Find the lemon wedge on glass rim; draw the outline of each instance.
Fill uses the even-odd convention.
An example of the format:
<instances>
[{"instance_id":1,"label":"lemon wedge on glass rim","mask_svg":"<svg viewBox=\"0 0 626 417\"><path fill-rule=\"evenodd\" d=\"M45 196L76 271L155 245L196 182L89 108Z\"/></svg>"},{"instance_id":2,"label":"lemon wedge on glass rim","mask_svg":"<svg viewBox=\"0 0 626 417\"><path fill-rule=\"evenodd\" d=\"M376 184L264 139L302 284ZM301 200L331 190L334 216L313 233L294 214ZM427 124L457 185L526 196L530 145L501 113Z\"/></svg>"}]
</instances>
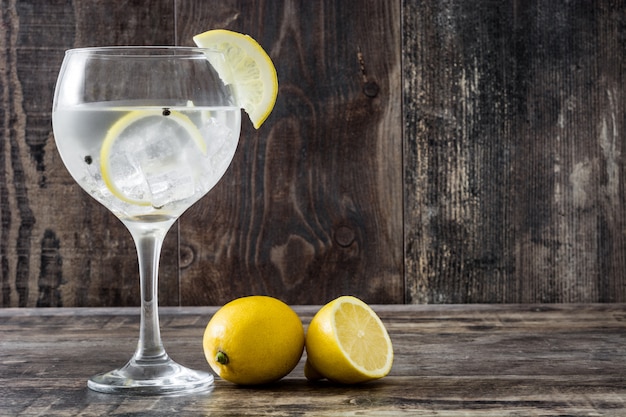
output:
<instances>
[{"instance_id":1,"label":"lemon wedge on glass rim","mask_svg":"<svg viewBox=\"0 0 626 417\"><path fill-rule=\"evenodd\" d=\"M141 206L148 206L152 205L150 193L138 187L130 189L120 186L120 182L116 177L118 169L111 169L112 160L119 156L126 158L124 154L132 153L132 148L122 150L126 141L135 141L136 137L129 131L140 130L150 125L154 128L166 128L175 129L177 135L172 135L171 139L177 141L190 140L194 143L201 154L206 155L207 151L207 145L200 132L191 119L180 112L171 110L165 113L161 110L140 109L130 111L116 121L108 131L102 143L100 151L100 168L103 181L110 192L119 199L129 204ZM121 162L122 167L131 165L129 163ZM152 138L146 138L149 142Z\"/></svg>"},{"instance_id":2,"label":"lemon wedge on glass rim","mask_svg":"<svg viewBox=\"0 0 626 417\"><path fill-rule=\"evenodd\" d=\"M275 67L269 56L257 42L250 36L227 30L209 30L192 38L199 47L213 49L222 53L224 60L215 60L212 54L207 54L207 58L214 67L225 84L232 86L238 105L245 110L256 130L262 125L274 108L278 91L278 81ZM189 118L180 112L171 111L166 118L157 110L147 110L143 109L129 112L114 123L107 133L100 150L100 166L102 178L109 191L119 199L129 204L141 206L152 206L149 190L143 190L139 187L122 187L111 166L111 159L118 152L113 150L124 142L124 132L139 128L147 122L146 118L163 117L161 121L169 126L176 126L184 132L182 136L190 138L202 154L206 156L207 146L199 130Z\"/></svg>"},{"instance_id":3,"label":"lemon wedge on glass rim","mask_svg":"<svg viewBox=\"0 0 626 417\"><path fill-rule=\"evenodd\" d=\"M223 53L225 62L219 62L208 55L209 60L225 83L232 85L239 106L246 111L255 129L259 128L270 114L274 107L278 91L278 80L275 67L271 59L258 42L248 35L224 29L208 30L193 37L194 42L200 47L213 49Z\"/></svg>"}]
</instances>

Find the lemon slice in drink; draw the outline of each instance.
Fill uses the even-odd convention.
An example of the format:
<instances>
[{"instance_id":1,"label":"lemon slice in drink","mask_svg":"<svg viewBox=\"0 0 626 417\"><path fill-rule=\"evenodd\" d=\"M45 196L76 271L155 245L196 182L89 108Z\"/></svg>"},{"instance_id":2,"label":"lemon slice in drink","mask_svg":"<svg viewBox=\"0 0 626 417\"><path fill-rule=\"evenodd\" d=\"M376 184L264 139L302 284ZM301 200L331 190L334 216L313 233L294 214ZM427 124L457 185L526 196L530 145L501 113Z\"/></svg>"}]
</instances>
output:
<instances>
[{"instance_id":1,"label":"lemon slice in drink","mask_svg":"<svg viewBox=\"0 0 626 417\"><path fill-rule=\"evenodd\" d=\"M100 151L100 166L102 178L106 186L115 197L127 203L140 206L149 206L153 204L148 175L145 171L146 166L151 165L158 171L160 165L171 164L176 155L183 153L187 142L193 142L193 151L206 155L207 146L199 130L187 116L179 112L166 109L142 109L129 112L115 122L105 136Z\"/></svg>"},{"instance_id":2,"label":"lemon slice in drink","mask_svg":"<svg viewBox=\"0 0 626 417\"><path fill-rule=\"evenodd\" d=\"M193 37L194 42L200 47L214 49L223 53L226 63L209 58L212 64L225 84L231 84L234 88L235 93L239 106L245 110L256 129L262 125L269 115L274 107L278 91L278 81L275 67L271 59L261 46L252 37L236 32L221 29L208 31Z\"/></svg>"},{"instance_id":3,"label":"lemon slice in drink","mask_svg":"<svg viewBox=\"0 0 626 417\"><path fill-rule=\"evenodd\" d=\"M326 378L332 381L347 384L359 383L381 378L389 374L393 361L393 351L392 344L384 324L372 309L365 303L357 298L350 296L342 296L332 301L321 308L311 321L306 336L307 363L305 365L305 376L312 380Z\"/></svg>"}]
</instances>

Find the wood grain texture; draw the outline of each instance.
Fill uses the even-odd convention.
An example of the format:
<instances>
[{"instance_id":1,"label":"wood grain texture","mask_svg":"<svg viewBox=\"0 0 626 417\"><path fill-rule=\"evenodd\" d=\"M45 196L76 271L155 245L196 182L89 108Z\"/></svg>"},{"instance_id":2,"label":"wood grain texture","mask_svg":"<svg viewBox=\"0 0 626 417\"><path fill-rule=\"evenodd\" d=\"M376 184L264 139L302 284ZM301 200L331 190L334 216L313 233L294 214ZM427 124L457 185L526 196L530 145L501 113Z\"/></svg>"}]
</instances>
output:
<instances>
[{"instance_id":1,"label":"wood grain texture","mask_svg":"<svg viewBox=\"0 0 626 417\"><path fill-rule=\"evenodd\" d=\"M239 150L228 174L214 190L181 219L181 248L190 260L181 269L181 298L186 305L218 304L235 296L262 294L277 296L292 303L307 304L325 302L341 294L351 293L374 303L403 302L402 249L401 123L399 2L366 1L358 9L345 2L330 1L312 2L282 1L273 3L249 1L222 2L216 13L199 2L179 2L178 38L189 43L194 33L209 27L220 27L249 33L265 47L276 65L279 79L279 96L274 112L258 133L245 120Z\"/></svg>"},{"instance_id":2,"label":"wood grain texture","mask_svg":"<svg viewBox=\"0 0 626 417\"><path fill-rule=\"evenodd\" d=\"M191 36L212 27L249 32L264 45L277 65L280 82L279 98L273 114L258 132L245 121L240 148L227 175L211 193L182 217L167 237L161 264L160 300L163 305L216 305L245 294L270 294L295 303L322 303L347 292L374 303L626 302L625 188L624 184L626 3L622 0L534 2L496 1L366 0L357 9L348 1L171 0L102 2L91 0L0 0L0 258L1 306L117 306L138 304L137 262L130 235L115 218L86 195L69 177L56 151L49 119L53 88L65 48L99 45L191 45Z\"/></svg>"},{"instance_id":3,"label":"wood grain texture","mask_svg":"<svg viewBox=\"0 0 626 417\"><path fill-rule=\"evenodd\" d=\"M120 365L133 353L138 330L138 309L0 309L0 416L152 416L337 416L548 416L622 416L626 414L626 306L622 304L591 305L415 305L373 306L387 327L394 346L395 358L390 375L378 381L356 386L341 386L325 382L308 383L303 375L304 356L294 371L278 383L260 387L242 388L218 379L211 393L184 397L133 397L97 394L86 389L86 377ZM201 334L215 308L163 308L162 322L164 342L171 356L186 365L208 370L201 348ZM306 327L317 306L295 306Z\"/></svg>"},{"instance_id":4,"label":"wood grain texture","mask_svg":"<svg viewBox=\"0 0 626 417\"><path fill-rule=\"evenodd\" d=\"M410 302L457 303L622 301L626 298L624 221L624 162L626 97L623 86L626 63L624 56L626 7L623 1L522 2L403 1L404 108L406 284Z\"/></svg>"}]
</instances>

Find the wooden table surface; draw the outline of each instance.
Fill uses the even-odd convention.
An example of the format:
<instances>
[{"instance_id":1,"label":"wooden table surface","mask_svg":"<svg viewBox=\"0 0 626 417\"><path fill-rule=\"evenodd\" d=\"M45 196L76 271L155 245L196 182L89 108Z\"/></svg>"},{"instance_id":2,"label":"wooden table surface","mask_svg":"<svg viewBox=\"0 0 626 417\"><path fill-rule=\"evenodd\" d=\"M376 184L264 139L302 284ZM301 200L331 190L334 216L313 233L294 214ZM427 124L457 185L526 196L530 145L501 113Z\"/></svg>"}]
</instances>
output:
<instances>
[{"instance_id":1,"label":"wooden table surface","mask_svg":"<svg viewBox=\"0 0 626 417\"><path fill-rule=\"evenodd\" d=\"M290 375L279 382L265 387L243 388L218 379L212 392L199 395L172 397L135 397L100 394L86 388L86 377L123 364L133 352L138 336L138 310L133 308L99 309L0 309L0 416L249 416L397 416L626 416L626 305L403 305L373 306L387 326L394 344L395 361L390 375L382 380L357 386L342 386L329 383L309 383L303 376L303 360ZM169 353L176 360L188 366L208 369L201 350L201 332L216 308L195 307L191 308L161 308L162 335ZM306 325L318 307L295 307Z\"/></svg>"}]
</instances>

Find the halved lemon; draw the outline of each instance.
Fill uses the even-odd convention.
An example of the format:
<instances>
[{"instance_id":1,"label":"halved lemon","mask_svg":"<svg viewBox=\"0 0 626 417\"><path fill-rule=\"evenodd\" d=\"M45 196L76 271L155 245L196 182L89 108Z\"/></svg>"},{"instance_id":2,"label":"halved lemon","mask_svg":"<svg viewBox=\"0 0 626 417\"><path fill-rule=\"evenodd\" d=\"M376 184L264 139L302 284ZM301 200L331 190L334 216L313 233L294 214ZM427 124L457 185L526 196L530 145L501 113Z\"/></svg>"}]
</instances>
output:
<instances>
[{"instance_id":1,"label":"halved lemon","mask_svg":"<svg viewBox=\"0 0 626 417\"><path fill-rule=\"evenodd\" d=\"M137 172L148 159L156 159L160 156L142 156L141 152L152 147L163 146L155 141L167 141L172 149L180 148L184 142L189 140L193 142L200 153L206 156L207 146L200 132L191 119L178 111L158 109L143 109L130 111L115 122L107 132L100 150L100 166L102 178L106 186L115 197L127 203L142 206L149 206L153 204L150 191L146 181L146 173ZM167 158L167 153L161 149L154 153ZM116 169L111 169L114 162ZM128 179L132 178L139 178L134 181ZM160 161L149 161L154 164Z\"/></svg>"},{"instance_id":2,"label":"halved lemon","mask_svg":"<svg viewBox=\"0 0 626 417\"><path fill-rule=\"evenodd\" d=\"M214 49L223 53L228 69L225 69L223 63L217 62L211 62L214 67L224 82L233 86L239 106L245 110L256 129L262 125L269 115L274 107L278 91L278 79L274 64L263 48L251 36L227 30L218 29L208 31L193 37L194 42L200 47Z\"/></svg>"},{"instance_id":3,"label":"halved lemon","mask_svg":"<svg viewBox=\"0 0 626 417\"><path fill-rule=\"evenodd\" d=\"M306 343L307 361L305 365L305 376L309 379L313 380L325 378L335 382L350 384L359 383L381 378L387 375L392 367L393 359L393 349L391 341L385 326L377 315L368 305L358 298L350 296L342 296L332 301L321 308L311 321L306 336Z\"/></svg>"}]
</instances>

